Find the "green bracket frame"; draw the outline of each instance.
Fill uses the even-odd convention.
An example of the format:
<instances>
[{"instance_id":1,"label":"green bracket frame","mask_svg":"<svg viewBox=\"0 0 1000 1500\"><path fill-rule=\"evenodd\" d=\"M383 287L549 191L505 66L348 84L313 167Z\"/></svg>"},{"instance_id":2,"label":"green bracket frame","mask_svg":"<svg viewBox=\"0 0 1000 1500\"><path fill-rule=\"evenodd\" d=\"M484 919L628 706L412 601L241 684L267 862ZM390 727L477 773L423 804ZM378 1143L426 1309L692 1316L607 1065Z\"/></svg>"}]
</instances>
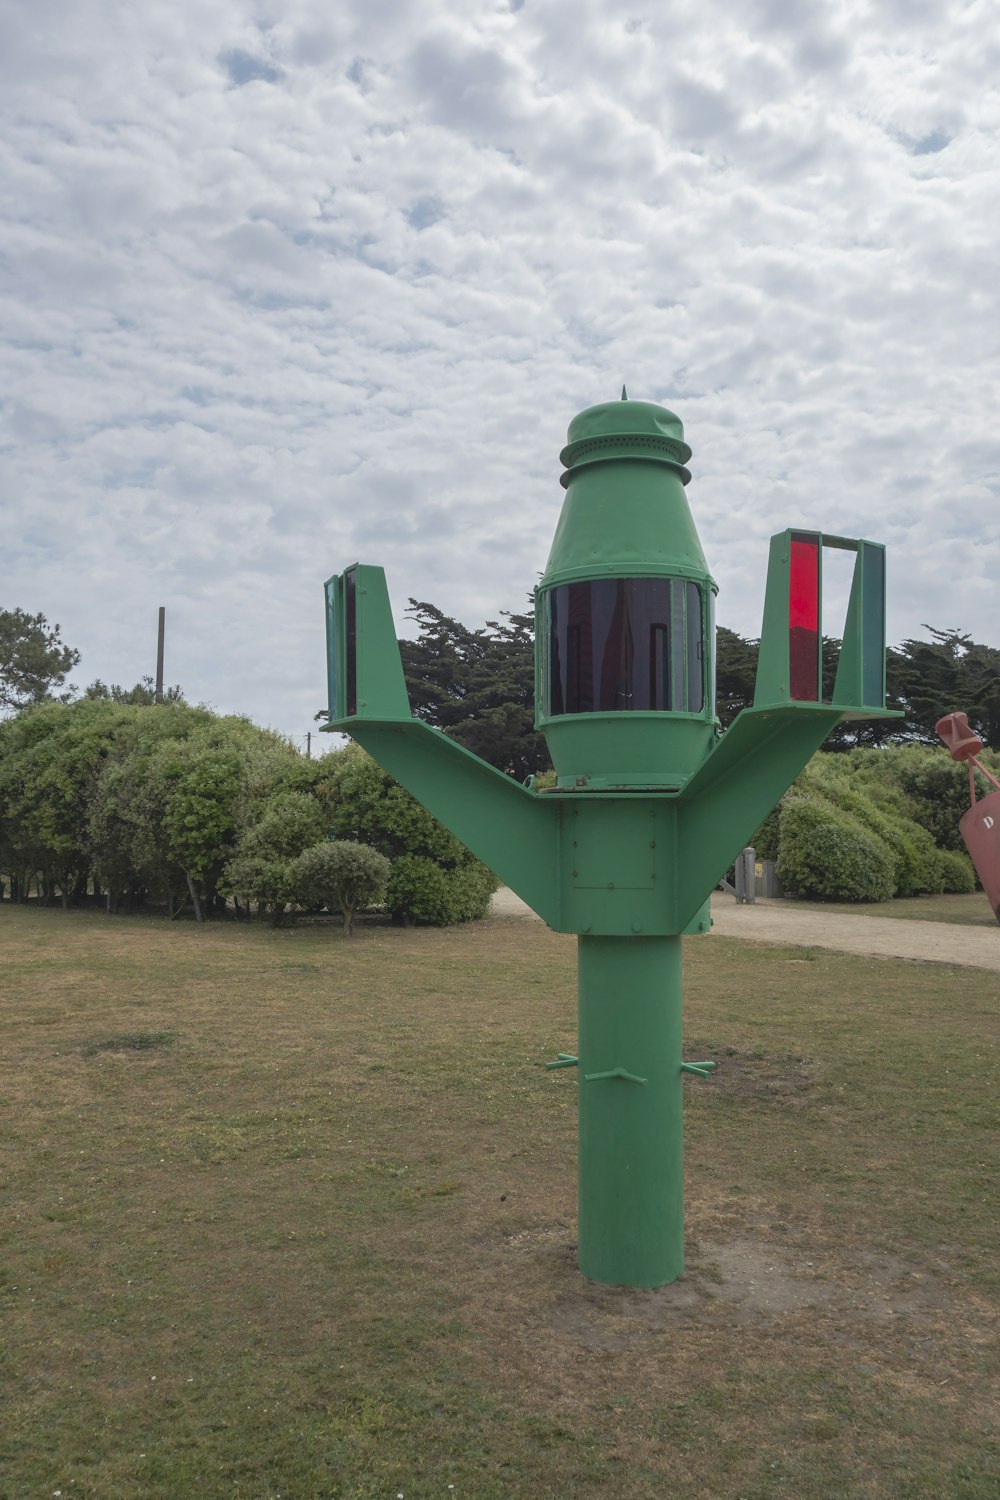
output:
<instances>
[{"instance_id":1,"label":"green bracket frame","mask_svg":"<svg viewBox=\"0 0 1000 1500\"><path fill-rule=\"evenodd\" d=\"M354 720L393 722L411 717L410 706L383 568L357 564L330 578L325 584L329 719L328 728Z\"/></svg>"},{"instance_id":2,"label":"green bracket frame","mask_svg":"<svg viewBox=\"0 0 1000 1500\"><path fill-rule=\"evenodd\" d=\"M835 708L841 718L900 717L885 707L885 550L882 544L823 533L789 529L771 539L754 708L808 704ZM826 705L822 699L822 551L827 548L855 552L856 558L832 700ZM808 696L793 695L792 614L797 587L796 562L809 558L815 548L815 663L805 663L805 676L813 665L818 691Z\"/></svg>"},{"instance_id":3,"label":"green bracket frame","mask_svg":"<svg viewBox=\"0 0 1000 1500\"><path fill-rule=\"evenodd\" d=\"M558 852L560 811L439 731L412 716L383 569L375 566L355 565L327 581L325 588L330 718L323 731L345 733L366 748L380 764L552 926L559 926Z\"/></svg>"}]
</instances>

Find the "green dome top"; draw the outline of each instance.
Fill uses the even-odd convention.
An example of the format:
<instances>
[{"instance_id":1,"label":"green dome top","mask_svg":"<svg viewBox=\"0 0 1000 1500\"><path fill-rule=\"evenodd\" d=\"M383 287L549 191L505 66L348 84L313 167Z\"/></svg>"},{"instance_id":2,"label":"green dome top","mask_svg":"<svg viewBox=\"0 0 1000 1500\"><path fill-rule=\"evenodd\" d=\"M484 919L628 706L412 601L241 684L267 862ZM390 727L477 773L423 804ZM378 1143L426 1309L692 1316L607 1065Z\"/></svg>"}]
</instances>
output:
<instances>
[{"instance_id":1,"label":"green dome top","mask_svg":"<svg viewBox=\"0 0 1000 1500\"><path fill-rule=\"evenodd\" d=\"M670 464L680 470L685 485L691 477L685 466L691 456L691 449L684 441L682 423L676 415L658 404L629 400L623 395L622 400L593 406L578 414L569 424L567 445L560 454L560 460L568 471L586 464L627 457ZM568 484L570 475L561 476L564 487Z\"/></svg>"}]
</instances>

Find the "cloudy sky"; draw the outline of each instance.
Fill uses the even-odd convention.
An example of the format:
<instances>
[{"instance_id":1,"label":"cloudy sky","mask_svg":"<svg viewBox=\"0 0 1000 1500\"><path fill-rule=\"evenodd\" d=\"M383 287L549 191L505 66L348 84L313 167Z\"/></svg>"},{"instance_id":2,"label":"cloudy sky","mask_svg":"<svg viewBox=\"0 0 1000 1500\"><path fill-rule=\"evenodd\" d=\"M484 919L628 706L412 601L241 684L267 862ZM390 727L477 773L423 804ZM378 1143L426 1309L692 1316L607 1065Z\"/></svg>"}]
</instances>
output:
<instances>
[{"instance_id":1,"label":"cloudy sky","mask_svg":"<svg viewBox=\"0 0 1000 1500\"><path fill-rule=\"evenodd\" d=\"M0 43L0 607L43 611L84 657L74 680L130 683L154 669L157 605L167 607L167 678L196 700L303 737L324 697L322 580L356 559L385 566L401 629L408 595L431 601L472 626L522 603L543 567L561 500L558 453L576 411L628 391L676 411L694 451L689 499L719 591L719 621L749 636L759 632L768 535L791 524L887 542L890 640L952 625L1000 645L1000 373L1000 32L994 0L729 0L308 0L117 3L113 0L7 0Z\"/></svg>"}]
</instances>

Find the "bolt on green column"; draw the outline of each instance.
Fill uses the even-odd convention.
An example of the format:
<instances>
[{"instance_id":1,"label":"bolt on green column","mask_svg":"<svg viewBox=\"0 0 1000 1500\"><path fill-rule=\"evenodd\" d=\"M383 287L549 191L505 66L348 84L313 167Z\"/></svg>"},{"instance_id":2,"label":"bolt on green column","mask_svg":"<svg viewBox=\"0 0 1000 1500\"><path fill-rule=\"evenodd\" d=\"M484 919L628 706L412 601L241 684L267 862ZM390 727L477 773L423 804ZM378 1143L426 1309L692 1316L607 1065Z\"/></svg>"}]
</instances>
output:
<instances>
[{"instance_id":1,"label":"bolt on green column","mask_svg":"<svg viewBox=\"0 0 1000 1500\"><path fill-rule=\"evenodd\" d=\"M707 900L726 869L828 733L843 718L885 717L885 551L878 543L792 529L772 538L755 701L721 734L714 706L714 582L708 571L686 496L691 455L679 418L656 404L628 400L591 407L573 419L561 457L566 495L546 567L536 592L536 725L545 736L557 773L556 787L542 793L517 784L410 713L384 576L380 568L357 564L327 582L329 729L350 734L557 931L579 934L579 1053L561 1055L547 1066L574 1072L579 1093L579 1267L595 1281L639 1287L668 1284L683 1273L682 1075L710 1078L713 1064L682 1061L681 934L708 929ZM822 555L828 546L855 552L855 573L832 700L822 700Z\"/></svg>"}]
</instances>

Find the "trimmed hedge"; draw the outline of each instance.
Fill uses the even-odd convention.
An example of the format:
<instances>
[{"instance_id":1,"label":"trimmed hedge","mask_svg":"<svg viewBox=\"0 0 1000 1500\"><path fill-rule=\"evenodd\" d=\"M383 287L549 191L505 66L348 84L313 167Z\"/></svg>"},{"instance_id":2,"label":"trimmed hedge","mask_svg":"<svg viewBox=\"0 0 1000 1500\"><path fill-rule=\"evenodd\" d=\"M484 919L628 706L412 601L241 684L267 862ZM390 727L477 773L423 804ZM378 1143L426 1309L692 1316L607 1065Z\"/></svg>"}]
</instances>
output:
<instances>
[{"instance_id":1,"label":"trimmed hedge","mask_svg":"<svg viewBox=\"0 0 1000 1500\"><path fill-rule=\"evenodd\" d=\"M831 900L871 901L918 894L967 893L976 889L975 873L957 832L958 820L968 803L967 773L949 761L946 753L901 746L894 750L856 750L847 755L820 753L809 763L785 798L759 828L753 842L760 858L776 858L778 875L789 893ZM942 828L952 818L959 848L937 846L931 827ZM871 866L867 873L861 871L862 853ZM938 795L946 808L944 814L933 802ZM833 837L830 828L838 829L845 837Z\"/></svg>"},{"instance_id":2,"label":"trimmed hedge","mask_svg":"<svg viewBox=\"0 0 1000 1500\"><path fill-rule=\"evenodd\" d=\"M893 894L894 864L892 855L882 842L844 820L830 817L819 804L805 799L791 799L783 809L781 817L781 839L777 873L786 890L795 895L810 899L859 902L876 902L888 899Z\"/></svg>"},{"instance_id":3,"label":"trimmed hedge","mask_svg":"<svg viewBox=\"0 0 1000 1500\"><path fill-rule=\"evenodd\" d=\"M891 854L894 864L893 894L904 896L939 892L943 887L943 879L937 861L938 852L931 836L927 831L900 813L897 799L891 795L881 797L857 778L850 764L841 769L821 764L813 772L813 780L840 811L851 816L864 831L876 839Z\"/></svg>"},{"instance_id":4,"label":"trimmed hedge","mask_svg":"<svg viewBox=\"0 0 1000 1500\"><path fill-rule=\"evenodd\" d=\"M449 870L424 855L401 855L393 862L384 901L393 918L408 925L416 923L440 926L485 918L489 910L491 896L499 883L487 868L476 860Z\"/></svg>"},{"instance_id":5,"label":"trimmed hedge","mask_svg":"<svg viewBox=\"0 0 1000 1500\"><path fill-rule=\"evenodd\" d=\"M936 850L942 880L941 891L947 894L969 894L975 891L977 884L975 872L970 859L967 855L950 850Z\"/></svg>"},{"instance_id":6,"label":"trimmed hedge","mask_svg":"<svg viewBox=\"0 0 1000 1500\"><path fill-rule=\"evenodd\" d=\"M374 847L392 862L385 903L394 920L408 924L446 925L485 917L499 881L479 860L359 746L353 744L324 758L322 785L328 794L335 836Z\"/></svg>"},{"instance_id":7,"label":"trimmed hedge","mask_svg":"<svg viewBox=\"0 0 1000 1500\"><path fill-rule=\"evenodd\" d=\"M959 820L969 805L968 771L965 765L953 762L944 749L913 745L890 747L878 752L853 752L850 758L854 769L864 780L867 787L883 786L892 790L904 805L906 816L927 830L938 849L964 854L964 846L959 830ZM987 751L981 759L995 771L997 756ZM979 778L979 795L991 789L983 778Z\"/></svg>"}]
</instances>

